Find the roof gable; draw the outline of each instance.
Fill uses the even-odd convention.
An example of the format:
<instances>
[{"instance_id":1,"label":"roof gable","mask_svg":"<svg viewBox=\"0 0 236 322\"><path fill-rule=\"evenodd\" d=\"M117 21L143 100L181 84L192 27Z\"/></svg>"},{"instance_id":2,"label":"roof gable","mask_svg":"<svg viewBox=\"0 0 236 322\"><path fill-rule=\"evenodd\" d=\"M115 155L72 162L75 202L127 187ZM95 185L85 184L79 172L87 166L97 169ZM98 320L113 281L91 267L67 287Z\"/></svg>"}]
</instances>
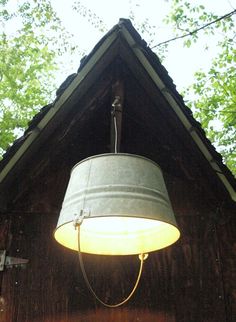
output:
<instances>
[{"instance_id":1,"label":"roof gable","mask_svg":"<svg viewBox=\"0 0 236 322\"><path fill-rule=\"evenodd\" d=\"M37 114L30 124L23 137L16 141L6 154L0 164L0 183L3 188L6 183L11 182L24 163L28 160L37 149L45 143L50 135L67 116L78 101L81 100L88 90L99 78L113 61L119 57L127 66L145 88L154 101L157 94L158 99L163 106L168 105L170 111L174 112L176 119L186 130L190 138L198 148L213 170L215 174L221 181L229 193L232 199L236 201L236 183L234 178L228 169L222 162L222 158L215 150L207 138L199 123L194 119L190 110L186 107L182 98L178 93L173 83L166 70L162 65L157 57L146 44L128 20L121 19L119 23L106 34L95 47L90 54L83 59L77 73L70 75L57 91L57 98L53 103L43 108L39 114ZM84 110L81 104L79 108L79 113L83 114Z\"/></svg>"}]
</instances>

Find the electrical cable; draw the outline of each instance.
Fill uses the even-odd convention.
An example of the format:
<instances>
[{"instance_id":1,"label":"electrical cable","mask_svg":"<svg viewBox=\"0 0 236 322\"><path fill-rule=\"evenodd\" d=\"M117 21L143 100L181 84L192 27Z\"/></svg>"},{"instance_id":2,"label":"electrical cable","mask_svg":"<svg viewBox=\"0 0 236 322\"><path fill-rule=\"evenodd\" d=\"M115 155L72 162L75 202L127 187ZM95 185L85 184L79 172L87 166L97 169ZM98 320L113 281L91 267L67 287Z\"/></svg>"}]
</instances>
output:
<instances>
[{"instance_id":1,"label":"electrical cable","mask_svg":"<svg viewBox=\"0 0 236 322\"><path fill-rule=\"evenodd\" d=\"M196 33L208 27L213 24L218 22L222 20L230 17L235 14L236 14L236 9L234 9L234 10L210 22L205 24L198 28L180 36L175 37L165 41L161 42L156 45L151 47L151 49L153 49L157 47L168 43L176 40L181 39L186 37L191 36Z\"/></svg>"},{"instance_id":2,"label":"electrical cable","mask_svg":"<svg viewBox=\"0 0 236 322\"><path fill-rule=\"evenodd\" d=\"M114 124L115 138L114 146L114 150L116 154L118 153L117 148L118 140L118 136L117 123L115 113L113 117Z\"/></svg>"},{"instance_id":3,"label":"electrical cable","mask_svg":"<svg viewBox=\"0 0 236 322\"><path fill-rule=\"evenodd\" d=\"M83 260L80 243L81 236L81 231L80 227L82 223L84 218L84 215L83 210L77 218L76 216L74 224L77 229L78 227L78 254L80 266L84 280L88 289L97 301L106 307L111 308L115 308L120 306L126 303L133 295L136 290L140 280L142 273L144 260L147 258L147 254L139 254L140 264L139 270L136 281L133 288L127 297L122 301L116 304L109 304L100 299L95 292L90 283L86 272ZM114 126L114 151L117 155L118 151L118 132L116 115L116 111L115 109L118 104L119 106L119 99L121 99L117 96L113 104L112 105L113 109L112 111ZM90 172L89 170L88 180L89 180ZM85 201L84 199L84 203L85 205Z\"/></svg>"}]
</instances>

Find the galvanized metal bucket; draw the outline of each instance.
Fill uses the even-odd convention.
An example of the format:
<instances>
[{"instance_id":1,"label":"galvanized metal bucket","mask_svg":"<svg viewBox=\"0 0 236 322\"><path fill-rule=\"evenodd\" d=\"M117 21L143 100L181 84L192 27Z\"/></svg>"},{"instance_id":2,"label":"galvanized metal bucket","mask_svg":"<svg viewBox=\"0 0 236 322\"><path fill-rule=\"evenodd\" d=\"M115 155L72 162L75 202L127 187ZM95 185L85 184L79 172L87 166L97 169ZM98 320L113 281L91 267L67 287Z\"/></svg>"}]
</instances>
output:
<instances>
[{"instance_id":1,"label":"galvanized metal bucket","mask_svg":"<svg viewBox=\"0 0 236 322\"><path fill-rule=\"evenodd\" d=\"M146 253L165 247L175 242L180 235L169 199L160 167L152 161L143 157L131 154L111 154L95 155L80 162L72 169L71 176L66 193L55 233L56 240L63 245L74 250L78 250L78 236L73 224L75 218L79 215L84 216L81 228L81 251L89 253L111 255L122 255Z\"/></svg>"}]
</instances>

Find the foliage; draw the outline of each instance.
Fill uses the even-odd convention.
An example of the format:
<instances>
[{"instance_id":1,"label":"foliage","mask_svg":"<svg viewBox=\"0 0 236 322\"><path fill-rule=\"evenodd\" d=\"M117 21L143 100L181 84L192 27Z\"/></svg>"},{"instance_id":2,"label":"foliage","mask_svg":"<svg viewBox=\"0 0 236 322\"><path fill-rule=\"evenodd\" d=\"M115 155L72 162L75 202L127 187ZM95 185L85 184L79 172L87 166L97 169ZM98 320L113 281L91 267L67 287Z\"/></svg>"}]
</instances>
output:
<instances>
[{"instance_id":1,"label":"foliage","mask_svg":"<svg viewBox=\"0 0 236 322\"><path fill-rule=\"evenodd\" d=\"M136 29L148 43L150 48L154 42L158 27L150 23L150 20L146 17L140 20L136 19L138 10L140 6L139 0L129 0L128 2L129 8L128 17L132 22L132 23ZM91 9L87 6L83 5L82 1L76 0L73 5L73 9L82 17L88 21L96 30L100 31L102 35L110 29L105 23L103 18L99 16ZM167 46L163 46L156 49L158 54L159 58L163 59L165 55L166 49L167 51Z\"/></svg>"},{"instance_id":2,"label":"foliage","mask_svg":"<svg viewBox=\"0 0 236 322\"><path fill-rule=\"evenodd\" d=\"M195 81L193 85L184 91L184 97L190 97L188 104L194 111L194 115L201 123L206 132L207 136L222 154L225 162L234 174L236 174L236 112L235 105L236 100L235 67L236 59L235 44L234 40L235 36L235 23L233 19L233 13L222 17L210 12L202 5L195 5L191 2L184 0L172 0L170 11L163 21L172 27L175 36L171 41L175 40L183 37L183 45L188 48L194 44L210 37L217 37L218 41L218 50L216 50L216 55L208 71L198 71L195 75ZM139 5L139 1L135 0L129 0L130 11L129 16L135 27L148 42L150 47L154 48L159 57L163 60L168 49L168 41L161 43L161 45L153 46L154 40L157 33L157 27L150 24L149 20L145 18L138 22L136 18L137 11L136 10ZM108 30L102 18L98 16L89 9L82 5L81 1L76 1L74 5L74 9L91 23L94 27L102 32ZM205 46L205 51L209 49L208 40L203 46Z\"/></svg>"},{"instance_id":3,"label":"foliage","mask_svg":"<svg viewBox=\"0 0 236 322\"><path fill-rule=\"evenodd\" d=\"M235 76L236 64L236 53L235 40L236 32L234 16L235 10L227 18L219 20L220 17L212 13L207 12L203 5L195 6L184 0L172 0L172 8L168 16L165 20L167 24L172 24L174 28L176 37L184 33L191 33L190 37L184 39L184 46L190 47L195 42L202 40L202 32L209 37L217 36L219 38L216 50L216 55L207 71L199 71L195 73L195 80L194 84L185 90L184 95L190 97L189 105L193 109L195 117L200 121L207 135L223 156L225 162L235 176L236 174L236 80ZM197 33L192 33L192 31L214 20L218 20L204 29ZM208 50L207 42L204 49Z\"/></svg>"},{"instance_id":4,"label":"foliage","mask_svg":"<svg viewBox=\"0 0 236 322\"><path fill-rule=\"evenodd\" d=\"M66 52L73 50L71 46L71 38L61 26L61 23L52 8L50 0L20 0L16 2L12 0L0 0L0 22L3 31L0 36L0 124L1 128L0 147L0 155L27 125L27 123L38 110L49 101L54 89L54 76L59 56ZM195 116L201 123L209 138L223 155L226 163L235 175L236 173L236 90L235 69L236 61L235 38L235 22L233 13L223 19L214 13L210 12L202 5L196 5L185 0L168 0L171 4L171 9L164 22L173 28L174 36L172 41L185 35L183 43L187 48L198 42L208 51L209 47L208 40L205 44L202 40L217 37L218 41L218 49L212 49L217 53L208 71L198 71L195 75L195 83L184 91L184 97L190 97L188 104L193 110ZM148 42L149 46L154 48L160 58L164 60L168 47L168 42L161 45L153 46L158 27L151 24L148 18L137 19L140 0L129 0L129 17L136 28ZM90 9L83 5L81 1L76 0L72 8L81 16L89 21L91 25L102 33L108 30L104 20ZM16 31L11 29L12 25L16 25Z\"/></svg>"},{"instance_id":5,"label":"foliage","mask_svg":"<svg viewBox=\"0 0 236 322\"><path fill-rule=\"evenodd\" d=\"M54 76L57 56L68 49L67 35L61 26L60 22L52 8L49 0L18 1L17 4L9 0L0 0L1 11L0 12L0 23L2 27L2 31L0 35L0 99L0 125L1 129L0 150L0 156L7 147L23 130L34 114L38 112L39 108L46 104L51 96L54 89ZM16 31L11 28L15 25L17 26ZM60 33L60 40L56 35Z\"/></svg>"},{"instance_id":6,"label":"foliage","mask_svg":"<svg viewBox=\"0 0 236 322\"><path fill-rule=\"evenodd\" d=\"M100 17L89 8L81 3L81 1L75 1L73 5L73 8L78 14L86 19L87 19L87 21L102 33L108 31L108 28L101 17Z\"/></svg>"}]
</instances>

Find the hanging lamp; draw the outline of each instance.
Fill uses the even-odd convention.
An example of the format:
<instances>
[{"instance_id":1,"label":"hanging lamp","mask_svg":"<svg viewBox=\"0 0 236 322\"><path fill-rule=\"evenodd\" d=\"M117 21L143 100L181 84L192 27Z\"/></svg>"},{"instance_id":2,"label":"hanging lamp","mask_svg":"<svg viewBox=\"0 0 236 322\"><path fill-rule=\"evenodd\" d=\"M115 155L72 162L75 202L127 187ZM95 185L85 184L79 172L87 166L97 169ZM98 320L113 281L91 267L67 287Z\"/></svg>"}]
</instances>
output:
<instances>
[{"instance_id":1,"label":"hanging lamp","mask_svg":"<svg viewBox=\"0 0 236 322\"><path fill-rule=\"evenodd\" d=\"M83 220L80 230L80 246L82 252L100 255L126 255L148 253L169 246L179 238L179 232L171 206L160 168L152 161L137 155L117 153L119 154L104 154L90 157L80 162L73 168L55 233L56 240L64 246L74 250L78 250L78 236L73 223Z\"/></svg>"},{"instance_id":2,"label":"hanging lamp","mask_svg":"<svg viewBox=\"0 0 236 322\"><path fill-rule=\"evenodd\" d=\"M116 116L113 112L113 118L115 129L115 153L102 154L93 156L81 161L73 168L54 235L56 240L64 246L79 252L81 268L87 285L94 296L103 304L110 307L116 307L126 302L134 293L141 275L143 261L148 253L167 247L177 241L180 235L165 185L160 167L154 162L142 156L131 154L117 153L117 135ZM100 255L138 255L141 261L139 274L134 288L127 299L115 305L105 303L97 297L88 280L83 263L81 253L86 253Z\"/></svg>"}]
</instances>

